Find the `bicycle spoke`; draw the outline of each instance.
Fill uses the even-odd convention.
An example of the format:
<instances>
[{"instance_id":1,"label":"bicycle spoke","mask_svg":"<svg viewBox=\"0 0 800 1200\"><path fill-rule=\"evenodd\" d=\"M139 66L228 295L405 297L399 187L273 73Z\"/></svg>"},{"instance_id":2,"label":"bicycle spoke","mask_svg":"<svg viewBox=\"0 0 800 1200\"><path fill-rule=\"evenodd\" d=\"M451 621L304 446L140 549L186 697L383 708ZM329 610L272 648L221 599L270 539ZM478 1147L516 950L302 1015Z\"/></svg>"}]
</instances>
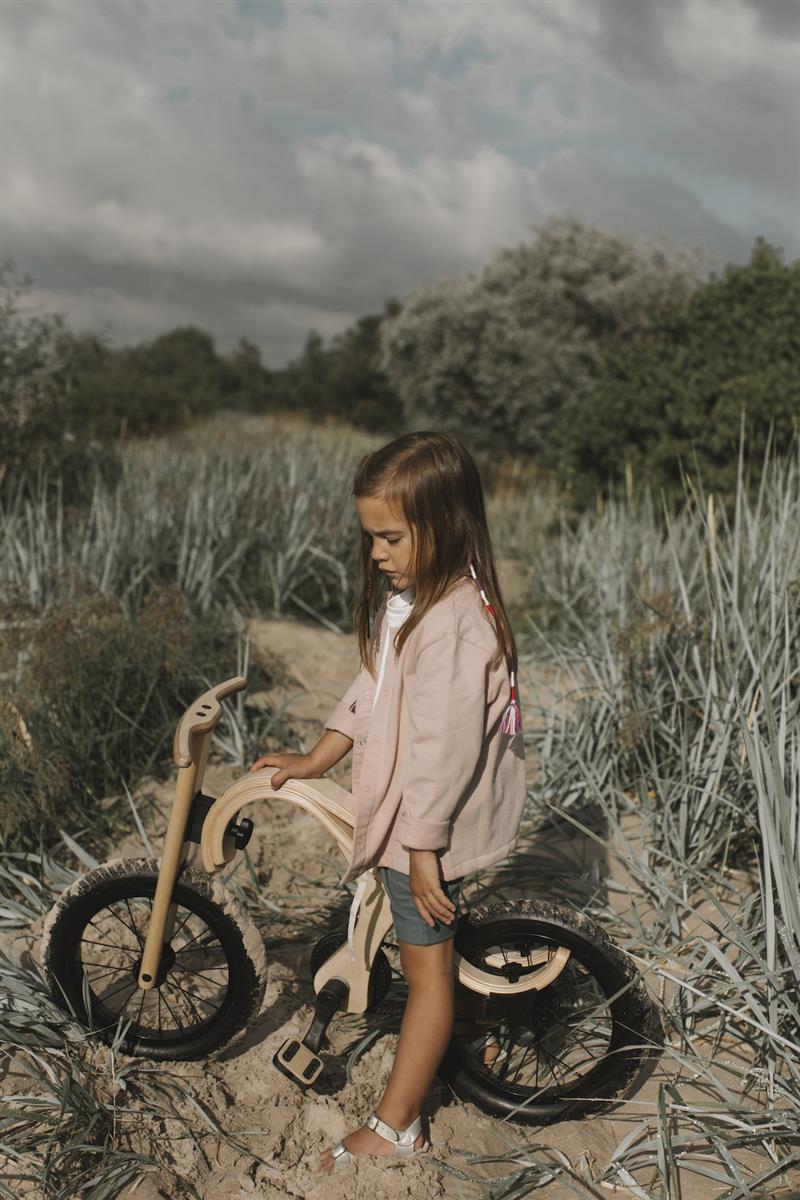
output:
<instances>
[{"instance_id":1,"label":"bicycle spoke","mask_svg":"<svg viewBox=\"0 0 800 1200\"><path fill-rule=\"evenodd\" d=\"M123 967L109 967L108 962L95 962L90 959L83 959L79 962L85 967L106 967L106 971L130 971L131 969L130 964ZM93 977L97 980L97 975Z\"/></svg>"},{"instance_id":2,"label":"bicycle spoke","mask_svg":"<svg viewBox=\"0 0 800 1200\"><path fill-rule=\"evenodd\" d=\"M188 973L203 976L204 971L215 971L226 970L228 969L226 965L222 965L218 967L205 967L201 969L188 967L181 964L176 964L176 968L180 970Z\"/></svg>"},{"instance_id":3,"label":"bicycle spoke","mask_svg":"<svg viewBox=\"0 0 800 1200\"><path fill-rule=\"evenodd\" d=\"M519 1010L517 1001L507 1010L499 997L492 1005L498 1019L494 1022L499 1044L506 1055L501 1063L483 1063L480 1054L474 1054L482 1068L491 1072L497 1080L535 1095L563 1092L574 1087L607 1054L613 1030L607 999L592 975L573 959L553 982L531 1000L532 1008ZM488 972L509 978L515 970L523 975L542 969L541 954L546 949L548 963L557 951L557 945L540 939L505 940L500 938L476 949L475 963ZM495 957L495 966L488 964Z\"/></svg>"},{"instance_id":4,"label":"bicycle spoke","mask_svg":"<svg viewBox=\"0 0 800 1200\"><path fill-rule=\"evenodd\" d=\"M203 930L202 930L182 946L179 950L175 951L176 956L185 952L197 939L203 935ZM199 944L204 948L215 941L219 942L219 940L213 931L207 931L211 934L209 940Z\"/></svg>"},{"instance_id":5,"label":"bicycle spoke","mask_svg":"<svg viewBox=\"0 0 800 1200\"><path fill-rule=\"evenodd\" d=\"M85 967L90 965L95 966L99 966L103 968L100 972L92 976L92 984L104 976L110 973L115 973L126 972L129 976L130 973L127 967L111 966L103 964L92 963L82 959L82 965Z\"/></svg>"},{"instance_id":6,"label":"bicycle spoke","mask_svg":"<svg viewBox=\"0 0 800 1200\"><path fill-rule=\"evenodd\" d=\"M196 1024L200 1024L203 1019L195 1007L191 995L185 992L171 977L168 984L177 991L187 996L188 1000L188 1005L192 1012Z\"/></svg>"},{"instance_id":7,"label":"bicycle spoke","mask_svg":"<svg viewBox=\"0 0 800 1200\"><path fill-rule=\"evenodd\" d=\"M128 986L132 988L131 996L137 990L139 990L138 983L136 980L130 980L129 983L121 985L113 991L98 998L104 1003L113 996ZM127 1004L131 997L129 996L122 1008L124 1008Z\"/></svg>"},{"instance_id":8,"label":"bicycle spoke","mask_svg":"<svg viewBox=\"0 0 800 1200\"><path fill-rule=\"evenodd\" d=\"M107 906L104 910L114 917L136 938L138 943L138 936L135 928L131 928L119 915L114 908Z\"/></svg>"},{"instance_id":9,"label":"bicycle spoke","mask_svg":"<svg viewBox=\"0 0 800 1200\"><path fill-rule=\"evenodd\" d=\"M91 939L83 939L82 937L81 942L85 941L88 944L102 946L114 950L116 953L120 951L129 954L134 960L137 956L135 952L124 947L105 942L101 942Z\"/></svg>"},{"instance_id":10,"label":"bicycle spoke","mask_svg":"<svg viewBox=\"0 0 800 1200\"><path fill-rule=\"evenodd\" d=\"M136 1021L137 1025L141 1025L141 1015L143 1008L146 994L144 989L142 989L142 995L139 1010Z\"/></svg>"},{"instance_id":11,"label":"bicycle spoke","mask_svg":"<svg viewBox=\"0 0 800 1200\"><path fill-rule=\"evenodd\" d=\"M131 910L128 898L125 898L125 903L130 916L139 947L143 950L143 942L136 925L135 919Z\"/></svg>"},{"instance_id":12,"label":"bicycle spoke","mask_svg":"<svg viewBox=\"0 0 800 1200\"><path fill-rule=\"evenodd\" d=\"M159 997L162 999L165 1006L169 1012L173 1020L176 1030L182 1029L183 1028L175 1015L171 1006L165 994L159 989Z\"/></svg>"},{"instance_id":13,"label":"bicycle spoke","mask_svg":"<svg viewBox=\"0 0 800 1200\"><path fill-rule=\"evenodd\" d=\"M130 1020L129 1033L154 1042L183 1037L207 1026L223 1011L230 974L228 954L219 933L198 913L186 905L177 906L177 921L160 971L166 972L159 986L141 988L135 969L140 964L153 911L153 897L132 894L108 901L88 918L75 944L76 965L90 989L90 1007L102 1028L111 1020ZM176 948L176 942L183 938L185 942Z\"/></svg>"},{"instance_id":14,"label":"bicycle spoke","mask_svg":"<svg viewBox=\"0 0 800 1200\"><path fill-rule=\"evenodd\" d=\"M173 931L172 938L173 939L178 935L188 922L193 914L192 914L191 910L187 910L187 914L179 927Z\"/></svg>"},{"instance_id":15,"label":"bicycle spoke","mask_svg":"<svg viewBox=\"0 0 800 1200\"><path fill-rule=\"evenodd\" d=\"M174 979L170 978L170 984L187 997L190 1005L193 1007L193 995L174 981ZM219 1011L222 1005L217 1005L201 996L195 996L199 1001L208 1005L218 1011ZM198 1013L198 1020L204 1020Z\"/></svg>"}]
</instances>

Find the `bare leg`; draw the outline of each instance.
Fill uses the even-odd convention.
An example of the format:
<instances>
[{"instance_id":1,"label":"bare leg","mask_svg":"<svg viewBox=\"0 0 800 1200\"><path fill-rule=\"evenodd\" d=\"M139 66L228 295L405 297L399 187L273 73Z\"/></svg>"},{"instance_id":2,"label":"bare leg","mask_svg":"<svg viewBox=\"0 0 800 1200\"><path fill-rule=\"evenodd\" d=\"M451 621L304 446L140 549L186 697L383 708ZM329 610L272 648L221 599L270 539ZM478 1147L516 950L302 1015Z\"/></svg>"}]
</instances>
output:
<instances>
[{"instance_id":1,"label":"bare leg","mask_svg":"<svg viewBox=\"0 0 800 1200\"><path fill-rule=\"evenodd\" d=\"M484 996L466 987L457 980L455 980L454 1003L456 1024L453 1035L457 1038L464 1037L471 1040L481 1035L481 1025L476 1019L484 1016L486 1011L486 1001ZM486 1033L493 1039L484 1046L482 1054L482 1059L485 1065L490 1066L495 1060L500 1052L500 1045L486 1029ZM468 1033L461 1031L458 1021L464 1022L468 1021L475 1022L475 1029Z\"/></svg>"},{"instance_id":2,"label":"bare leg","mask_svg":"<svg viewBox=\"0 0 800 1200\"><path fill-rule=\"evenodd\" d=\"M418 1115L451 1037L453 1025L453 975L454 967L453 938L427 946L412 945L398 939L402 970L408 986L408 998L401 1025L395 1058L386 1090L375 1110L380 1118L398 1130L406 1129ZM354 1154L393 1155L393 1146L373 1131L363 1126L344 1138L344 1145ZM334 1159L327 1148L320 1157L319 1170L332 1171ZM424 1140L421 1134L414 1144L418 1149Z\"/></svg>"}]
</instances>

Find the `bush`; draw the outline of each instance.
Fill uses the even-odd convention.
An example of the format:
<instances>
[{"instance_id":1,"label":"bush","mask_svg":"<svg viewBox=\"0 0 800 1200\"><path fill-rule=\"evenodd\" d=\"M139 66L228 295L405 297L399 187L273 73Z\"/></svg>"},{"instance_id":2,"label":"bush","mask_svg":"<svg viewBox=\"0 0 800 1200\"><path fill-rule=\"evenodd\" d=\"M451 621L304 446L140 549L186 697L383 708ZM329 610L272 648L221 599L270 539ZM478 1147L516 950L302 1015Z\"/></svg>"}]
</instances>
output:
<instances>
[{"instance_id":1,"label":"bush","mask_svg":"<svg viewBox=\"0 0 800 1200\"><path fill-rule=\"evenodd\" d=\"M628 239L588 227L573 218L555 217L544 223L533 240L503 249L485 268L462 279L441 281L416 289L398 313L382 323L380 366L402 403L403 429L445 427L461 436L473 448L530 455L540 464L553 466L557 458L557 433L561 423L570 423L591 390L603 346L651 328L662 307L690 293L702 267L697 253L666 252L656 244L635 245Z\"/></svg>"},{"instance_id":2,"label":"bush","mask_svg":"<svg viewBox=\"0 0 800 1200\"><path fill-rule=\"evenodd\" d=\"M170 755L176 720L200 691L237 673L237 639L234 629L213 616L189 619L182 594L174 586L151 589L136 619L125 618L118 600L98 594L59 604L30 626L28 656L17 684L0 708L0 786L4 801L0 816L0 840L9 844L30 844L41 825L102 826L98 800L121 792L123 781L130 785L148 772L163 776L172 767ZM263 668L251 666L247 673L250 691L269 687L273 680ZM9 622L20 613L5 610Z\"/></svg>"},{"instance_id":3,"label":"bush","mask_svg":"<svg viewBox=\"0 0 800 1200\"><path fill-rule=\"evenodd\" d=\"M735 489L740 431L744 423L744 446L757 476L770 435L779 452L787 449L800 419L800 262L785 266L778 252L758 238L747 266L729 265L721 278L713 277L685 301L667 308L653 330L607 347L592 393L582 402L578 418L562 427L562 469L579 504L621 484L627 469L635 486L641 478L673 495L680 495L682 471L702 475L707 490L729 494Z\"/></svg>"}]
</instances>

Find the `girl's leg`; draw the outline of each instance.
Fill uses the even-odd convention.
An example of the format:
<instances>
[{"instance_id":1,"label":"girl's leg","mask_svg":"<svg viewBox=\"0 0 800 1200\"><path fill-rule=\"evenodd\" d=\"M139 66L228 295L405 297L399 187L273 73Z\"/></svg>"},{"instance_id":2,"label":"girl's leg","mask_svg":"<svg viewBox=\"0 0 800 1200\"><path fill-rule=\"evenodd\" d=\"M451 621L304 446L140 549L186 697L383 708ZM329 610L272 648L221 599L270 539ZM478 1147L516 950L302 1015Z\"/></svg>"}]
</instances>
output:
<instances>
[{"instance_id":1,"label":"girl's leg","mask_svg":"<svg viewBox=\"0 0 800 1200\"><path fill-rule=\"evenodd\" d=\"M454 939L448 939L428 946L414 945L398 940L403 973L408 986L408 998L401 1026L395 1059L384 1095L376 1109L380 1118L396 1128L406 1128L420 1112L425 1098L452 1036L453 1016Z\"/></svg>"},{"instance_id":2,"label":"girl's leg","mask_svg":"<svg viewBox=\"0 0 800 1200\"><path fill-rule=\"evenodd\" d=\"M413 945L398 939L402 970L408 986L408 997L402 1021L394 1063L384 1095L375 1110L382 1120L399 1130L406 1129L418 1115L451 1037L453 1024L453 974L454 970L453 937L430 945ZM354 1154L393 1155L392 1145L375 1132L363 1126L344 1139L345 1146ZM331 1172L334 1161L329 1148L320 1156L319 1168ZM415 1144L421 1147L423 1139L421 1134Z\"/></svg>"}]
</instances>

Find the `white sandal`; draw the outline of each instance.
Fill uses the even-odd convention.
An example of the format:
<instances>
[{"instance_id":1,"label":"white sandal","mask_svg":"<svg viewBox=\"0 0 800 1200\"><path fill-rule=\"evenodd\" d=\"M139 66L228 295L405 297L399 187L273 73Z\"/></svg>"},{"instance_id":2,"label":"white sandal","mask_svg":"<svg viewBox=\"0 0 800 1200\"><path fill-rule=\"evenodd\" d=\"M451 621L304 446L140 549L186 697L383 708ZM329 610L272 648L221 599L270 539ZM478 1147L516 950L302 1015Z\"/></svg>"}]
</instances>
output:
<instances>
[{"instance_id":1,"label":"white sandal","mask_svg":"<svg viewBox=\"0 0 800 1200\"><path fill-rule=\"evenodd\" d=\"M420 1114L405 1130L398 1131L383 1121L376 1113L372 1112L365 1122L366 1126L394 1145L394 1157L399 1158L408 1158L431 1150L431 1144L426 1138L418 1149L414 1149L414 1143L422 1130L422 1118ZM354 1155L341 1141L333 1147L331 1152L334 1158L334 1172L348 1168L359 1155ZM385 1156L366 1155L374 1160Z\"/></svg>"}]
</instances>

